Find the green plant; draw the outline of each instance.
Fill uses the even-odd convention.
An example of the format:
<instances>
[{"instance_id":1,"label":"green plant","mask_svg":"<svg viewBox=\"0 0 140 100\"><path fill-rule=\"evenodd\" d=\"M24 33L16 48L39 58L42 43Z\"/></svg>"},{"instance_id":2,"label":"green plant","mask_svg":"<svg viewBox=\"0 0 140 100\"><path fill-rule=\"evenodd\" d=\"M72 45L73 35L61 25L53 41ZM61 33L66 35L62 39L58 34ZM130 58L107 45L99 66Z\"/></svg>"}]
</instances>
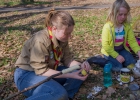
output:
<instances>
[{"instance_id":1,"label":"green plant","mask_svg":"<svg viewBox=\"0 0 140 100\"><path fill-rule=\"evenodd\" d=\"M5 82L5 81L4 77L0 77L0 85Z\"/></svg>"},{"instance_id":2,"label":"green plant","mask_svg":"<svg viewBox=\"0 0 140 100\"><path fill-rule=\"evenodd\" d=\"M8 64L9 58L4 57L0 62L0 67L1 67Z\"/></svg>"}]
</instances>

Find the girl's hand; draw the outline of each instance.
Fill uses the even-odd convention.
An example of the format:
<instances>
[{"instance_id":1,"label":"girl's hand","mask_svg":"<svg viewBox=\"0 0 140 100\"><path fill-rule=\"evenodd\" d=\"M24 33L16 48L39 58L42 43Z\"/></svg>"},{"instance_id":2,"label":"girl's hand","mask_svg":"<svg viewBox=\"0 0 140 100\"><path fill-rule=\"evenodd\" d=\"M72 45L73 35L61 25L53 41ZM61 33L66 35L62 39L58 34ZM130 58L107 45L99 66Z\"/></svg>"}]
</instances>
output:
<instances>
[{"instance_id":1,"label":"girl's hand","mask_svg":"<svg viewBox=\"0 0 140 100\"><path fill-rule=\"evenodd\" d=\"M137 52L139 53L137 53L139 57L140 60L140 51Z\"/></svg>"},{"instance_id":2,"label":"girl's hand","mask_svg":"<svg viewBox=\"0 0 140 100\"><path fill-rule=\"evenodd\" d=\"M70 73L72 77L70 78L78 79L83 81L87 79L88 75L88 74L84 76L82 76L81 77L80 72L83 70L81 69L75 72Z\"/></svg>"},{"instance_id":3,"label":"girl's hand","mask_svg":"<svg viewBox=\"0 0 140 100\"><path fill-rule=\"evenodd\" d=\"M81 64L81 68L86 70L88 73L91 69L91 68L90 64L86 61L85 61Z\"/></svg>"},{"instance_id":4,"label":"girl's hand","mask_svg":"<svg viewBox=\"0 0 140 100\"><path fill-rule=\"evenodd\" d=\"M123 63L125 60L123 56L119 55L118 55L116 59L121 63Z\"/></svg>"}]
</instances>

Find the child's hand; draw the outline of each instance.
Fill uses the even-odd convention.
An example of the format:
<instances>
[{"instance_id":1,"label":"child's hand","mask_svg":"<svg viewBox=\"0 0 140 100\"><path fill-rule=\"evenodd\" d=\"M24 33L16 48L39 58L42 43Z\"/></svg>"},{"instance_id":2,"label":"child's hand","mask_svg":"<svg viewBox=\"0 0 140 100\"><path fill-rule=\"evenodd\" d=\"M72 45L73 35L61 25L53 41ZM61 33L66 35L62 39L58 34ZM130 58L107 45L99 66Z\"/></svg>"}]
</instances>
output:
<instances>
[{"instance_id":1,"label":"child's hand","mask_svg":"<svg viewBox=\"0 0 140 100\"><path fill-rule=\"evenodd\" d=\"M69 73L73 76L71 78L79 79L80 80L85 81L87 79L88 75L89 74L85 75L81 75L80 73L81 73L83 69L81 69L75 72Z\"/></svg>"},{"instance_id":2,"label":"child's hand","mask_svg":"<svg viewBox=\"0 0 140 100\"><path fill-rule=\"evenodd\" d=\"M118 55L116 59L121 63L123 63L125 60L123 56L119 55Z\"/></svg>"},{"instance_id":3,"label":"child's hand","mask_svg":"<svg viewBox=\"0 0 140 100\"><path fill-rule=\"evenodd\" d=\"M89 72L91 69L91 67L87 61L85 61L81 64L81 68L85 70L87 71L85 72Z\"/></svg>"}]
</instances>

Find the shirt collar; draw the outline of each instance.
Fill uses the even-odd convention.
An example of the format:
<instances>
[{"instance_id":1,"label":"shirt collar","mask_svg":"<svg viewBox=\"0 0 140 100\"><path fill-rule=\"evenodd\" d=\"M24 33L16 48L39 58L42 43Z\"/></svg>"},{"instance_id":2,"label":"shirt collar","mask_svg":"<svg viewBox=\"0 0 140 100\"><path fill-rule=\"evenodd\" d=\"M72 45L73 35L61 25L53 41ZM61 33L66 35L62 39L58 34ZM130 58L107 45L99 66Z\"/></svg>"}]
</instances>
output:
<instances>
[{"instance_id":1,"label":"shirt collar","mask_svg":"<svg viewBox=\"0 0 140 100\"><path fill-rule=\"evenodd\" d=\"M60 47L62 47L68 44L68 42L58 42L58 41L54 34L52 32L52 37L51 41L53 42L55 48ZM49 31L47 29L47 31L48 35L47 33L48 37L49 37Z\"/></svg>"},{"instance_id":2,"label":"shirt collar","mask_svg":"<svg viewBox=\"0 0 140 100\"><path fill-rule=\"evenodd\" d=\"M57 39L56 38L52 32L52 41L54 45L55 49L56 47L60 47L60 46Z\"/></svg>"}]
</instances>

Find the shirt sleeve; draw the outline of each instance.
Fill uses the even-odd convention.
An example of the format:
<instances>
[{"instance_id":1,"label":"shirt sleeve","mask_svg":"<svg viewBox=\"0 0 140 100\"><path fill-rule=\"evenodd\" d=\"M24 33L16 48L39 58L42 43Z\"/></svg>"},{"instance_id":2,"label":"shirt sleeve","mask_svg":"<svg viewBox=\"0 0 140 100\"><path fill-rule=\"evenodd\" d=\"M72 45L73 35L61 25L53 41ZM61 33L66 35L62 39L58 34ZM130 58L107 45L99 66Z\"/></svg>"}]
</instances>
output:
<instances>
[{"instance_id":1,"label":"shirt sleeve","mask_svg":"<svg viewBox=\"0 0 140 100\"><path fill-rule=\"evenodd\" d=\"M68 43L67 43L65 47L63 49L63 54L64 54L61 61L64 65L65 66L69 67L70 64L73 60L72 54L71 54Z\"/></svg>"},{"instance_id":2,"label":"shirt sleeve","mask_svg":"<svg viewBox=\"0 0 140 100\"><path fill-rule=\"evenodd\" d=\"M31 52L30 55L30 64L34 70L37 75L41 74L48 70L49 68L48 67L48 63L45 62L45 56L49 56L48 49L43 45L44 44L39 41L35 41L35 43L34 43L32 48L30 52Z\"/></svg>"},{"instance_id":3,"label":"shirt sleeve","mask_svg":"<svg viewBox=\"0 0 140 100\"><path fill-rule=\"evenodd\" d=\"M131 26L129 26L129 28L127 32L128 32L128 42L133 51L136 53L140 50L140 47L137 42L133 31Z\"/></svg>"},{"instance_id":4,"label":"shirt sleeve","mask_svg":"<svg viewBox=\"0 0 140 100\"><path fill-rule=\"evenodd\" d=\"M114 43L113 40L114 42L112 34L114 33L110 33L111 31L109 30L111 30L108 24L107 24L105 25L104 26L102 32L102 47L108 54L114 58L115 58L119 55L118 54L114 49ZM114 38L115 38L115 37L114 36Z\"/></svg>"}]
</instances>

